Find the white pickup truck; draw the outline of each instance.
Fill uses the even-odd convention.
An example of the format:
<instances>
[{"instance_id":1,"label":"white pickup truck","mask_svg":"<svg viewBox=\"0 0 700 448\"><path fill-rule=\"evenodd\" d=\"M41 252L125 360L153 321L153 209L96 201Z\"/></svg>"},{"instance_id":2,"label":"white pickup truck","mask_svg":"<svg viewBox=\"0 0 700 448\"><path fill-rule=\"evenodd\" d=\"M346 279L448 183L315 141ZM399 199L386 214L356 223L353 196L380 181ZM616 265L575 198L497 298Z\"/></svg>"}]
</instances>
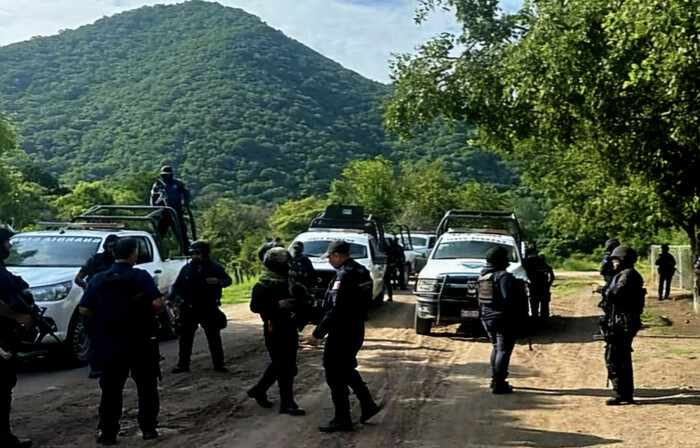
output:
<instances>
[{"instance_id":1,"label":"white pickup truck","mask_svg":"<svg viewBox=\"0 0 700 448\"><path fill-rule=\"evenodd\" d=\"M486 263L486 254L491 248L500 246L508 250L510 266L506 269L522 282L528 282L527 274L522 266L522 233L515 217L512 213L496 212L451 211L446 214L437 231L439 238L424 267L418 275L415 287L416 302L414 323L416 334L429 334L433 324L476 322L480 317L477 294L478 290L477 280Z\"/></svg>"},{"instance_id":2,"label":"white pickup truck","mask_svg":"<svg viewBox=\"0 0 700 448\"><path fill-rule=\"evenodd\" d=\"M67 229L30 232L17 234L10 240L13 246L10 257L5 261L9 271L20 276L29 284L37 306L46 310L44 316L55 323L57 330L56 335L62 340L68 356L79 362L86 362L90 342L77 309L84 290L74 283L74 278L87 259L96 253L104 251L102 247L106 237L112 233L120 237L130 237L136 239L139 245L139 255L136 267L148 271L153 277L162 293L167 293L186 261L184 257L176 259L167 259L161 255L161 251L150 232L142 231L111 229L87 230L79 229ZM40 345L58 344L52 337L44 337L44 341L39 341Z\"/></svg>"}]
</instances>

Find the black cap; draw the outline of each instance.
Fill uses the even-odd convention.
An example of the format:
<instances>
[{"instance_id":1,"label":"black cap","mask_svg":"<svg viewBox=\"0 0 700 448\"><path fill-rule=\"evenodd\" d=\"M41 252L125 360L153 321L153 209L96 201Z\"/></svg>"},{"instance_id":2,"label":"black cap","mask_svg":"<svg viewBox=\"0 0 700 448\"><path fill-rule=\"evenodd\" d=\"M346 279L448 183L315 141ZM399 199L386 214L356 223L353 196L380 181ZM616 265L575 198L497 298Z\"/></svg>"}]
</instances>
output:
<instances>
[{"instance_id":1,"label":"black cap","mask_svg":"<svg viewBox=\"0 0 700 448\"><path fill-rule=\"evenodd\" d=\"M304 245L303 242L299 241L297 241L293 243L291 247L294 249L302 250L304 249Z\"/></svg>"},{"instance_id":2,"label":"black cap","mask_svg":"<svg viewBox=\"0 0 700 448\"><path fill-rule=\"evenodd\" d=\"M160 173L161 174L173 174L173 170L172 166L168 165L165 165L161 168Z\"/></svg>"},{"instance_id":3,"label":"black cap","mask_svg":"<svg viewBox=\"0 0 700 448\"><path fill-rule=\"evenodd\" d=\"M342 240L337 240L330 243L326 251L323 255L323 257L328 257L331 253L344 254L349 254L350 250L350 244Z\"/></svg>"},{"instance_id":4,"label":"black cap","mask_svg":"<svg viewBox=\"0 0 700 448\"><path fill-rule=\"evenodd\" d=\"M505 267L509 266L509 254L507 249L502 246L496 246L489 249L486 254L486 261L493 266L498 268Z\"/></svg>"}]
</instances>

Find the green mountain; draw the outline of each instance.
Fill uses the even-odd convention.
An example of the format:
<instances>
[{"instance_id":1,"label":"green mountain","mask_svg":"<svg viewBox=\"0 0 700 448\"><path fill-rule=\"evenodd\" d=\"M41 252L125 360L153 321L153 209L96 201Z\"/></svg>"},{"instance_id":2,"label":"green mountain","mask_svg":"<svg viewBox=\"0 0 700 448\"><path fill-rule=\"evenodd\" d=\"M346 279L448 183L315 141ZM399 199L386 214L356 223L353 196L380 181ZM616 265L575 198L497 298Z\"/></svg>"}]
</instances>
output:
<instances>
[{"instance_id":1,"label":"green mountain","mask_svg":"<svg viewBox=\"0 0 700 448\"><path fill-rule=\"evenodd\" d=\"M190 1L179 5L146 7L99 20L93 24L45 38L37 38L0 48L0 108L15 122L21 135L21 147L41 166L59 178L62 184L71 185L80 180L106 179L115 183L127 173L154 171L165 162L174 165L178 176L200 195L208 192L231 193L245 200L265 202L288 197L323 192L349 159L381 154L394 159L446 155L460 174L493 177L498 163L491 157L475 172L466 159L454 152L454 144L424 152L425 140L418 145L388 144L381 127L380 103L390 92L390 87L366 79L266 25L260 19L241 10L201 1Z\"/></svg>"}]
</instances>

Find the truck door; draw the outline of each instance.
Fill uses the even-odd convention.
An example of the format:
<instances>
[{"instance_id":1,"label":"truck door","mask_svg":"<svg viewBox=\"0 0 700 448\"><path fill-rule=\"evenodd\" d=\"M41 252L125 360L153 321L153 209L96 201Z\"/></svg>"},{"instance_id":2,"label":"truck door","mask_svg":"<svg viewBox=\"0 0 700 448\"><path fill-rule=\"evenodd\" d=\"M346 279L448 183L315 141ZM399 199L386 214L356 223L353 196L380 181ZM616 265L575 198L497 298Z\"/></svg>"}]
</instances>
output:
<instances>
[{"instance_id":1,"label":"truck door","mask_svg":"<svg viewBox=\"0 0 700 448\"><path fill-rule=\"evenodd\" d=\"M154 247L152 241L148 238L144 236L138 236L130 236L138 242L138 256L135 267L148 271L149 273L154 279L159 289L162 291L161 287L162 281L161 277L162 271L160 267L161 263L155 260L154 253Z\"/></svg>"}]
</instances>

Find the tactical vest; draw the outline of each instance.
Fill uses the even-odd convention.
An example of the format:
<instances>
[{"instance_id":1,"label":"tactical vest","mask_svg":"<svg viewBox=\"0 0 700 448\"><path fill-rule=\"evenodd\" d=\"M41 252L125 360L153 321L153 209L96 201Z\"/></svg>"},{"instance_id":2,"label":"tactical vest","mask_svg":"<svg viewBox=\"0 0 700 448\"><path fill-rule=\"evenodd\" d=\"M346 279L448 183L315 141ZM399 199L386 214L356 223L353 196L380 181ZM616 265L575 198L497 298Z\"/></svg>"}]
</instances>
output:
<instances>
[{"instance_id":1,"label":"tactical vest","mask_svg":"<svg viewBox=\"0 0 700 448\"><path fill-rule=\"evenodd\" d=\"M495 283L495 272L491 272L479 276L478 281L478 294L477 294L479 303L489 306L497 302L502 301L502 294L499 287Z\"/></svg>"}]
</instances>

